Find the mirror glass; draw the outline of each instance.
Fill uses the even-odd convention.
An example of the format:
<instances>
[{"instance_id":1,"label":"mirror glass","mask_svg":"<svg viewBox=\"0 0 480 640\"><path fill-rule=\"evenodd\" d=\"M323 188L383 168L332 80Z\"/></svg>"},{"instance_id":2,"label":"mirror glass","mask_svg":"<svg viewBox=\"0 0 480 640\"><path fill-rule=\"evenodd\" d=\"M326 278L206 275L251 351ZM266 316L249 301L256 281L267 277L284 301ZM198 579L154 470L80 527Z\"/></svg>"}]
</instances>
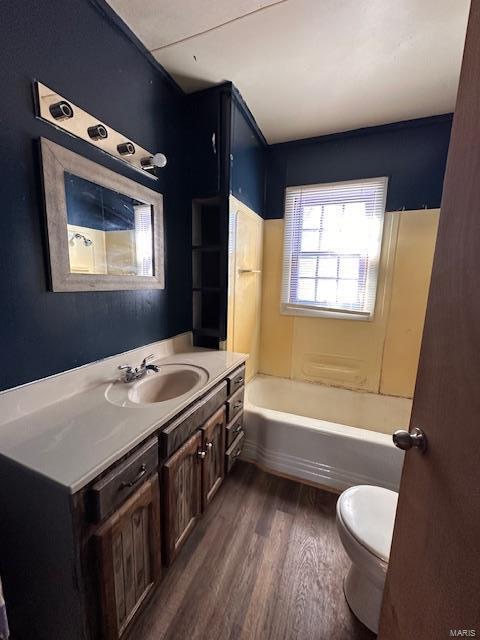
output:
<instances>
[{"instance_id":1,"label":"mirror glass","mask_svg":"<svg viewBox=\"0 0 480 640\"><path fill-rule=\"evenodd\" d=\"M154 276L153 209L152 205L135 199L65 171L64 175L67 217L68 251L71 273L129 276Z\"/></svg>"}]
</instances>

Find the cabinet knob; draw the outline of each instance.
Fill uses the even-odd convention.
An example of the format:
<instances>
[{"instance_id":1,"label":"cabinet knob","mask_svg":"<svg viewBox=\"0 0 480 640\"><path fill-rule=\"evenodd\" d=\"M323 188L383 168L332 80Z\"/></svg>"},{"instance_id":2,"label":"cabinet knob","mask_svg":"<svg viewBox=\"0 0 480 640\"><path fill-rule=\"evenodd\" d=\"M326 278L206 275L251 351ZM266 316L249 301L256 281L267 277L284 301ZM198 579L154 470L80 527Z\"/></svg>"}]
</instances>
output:
<instances>
[{"instance_id":1,"label":"cabinet knob","mask_svg":"<svg viewBox=\"0 0 480 640\"><path fill-rule=\"evenodd\" d=\"M206 451L199 449L197 452L197 457L202 460L207 456Z\"/></svg>"},{"instance_id":2,"label":"cabinet knob","mask_svg":"<svg viewBox=\"0 0 480 640\"><path fill-rule=\"evenodd\" d=\"M206 441L205 446L207 450L207 454L213 447L213 442L207 442Z\"/></svg>"}]
</instances>

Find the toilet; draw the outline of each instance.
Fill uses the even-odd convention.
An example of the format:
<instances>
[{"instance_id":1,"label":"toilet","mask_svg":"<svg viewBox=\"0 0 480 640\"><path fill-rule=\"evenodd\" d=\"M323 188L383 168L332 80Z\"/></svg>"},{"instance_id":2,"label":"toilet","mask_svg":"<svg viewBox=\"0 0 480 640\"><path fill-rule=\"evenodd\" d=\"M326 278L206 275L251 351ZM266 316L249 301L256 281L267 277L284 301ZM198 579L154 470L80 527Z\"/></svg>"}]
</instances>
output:
<instances>
[{"instance_id":1,"label":"toilet","mask_svg":"<svg viewBox=\"0 0 480 640\"><path fill-rule=\"evenodd\" d=\"M357 618L372 631L377 633L383 592L391 545L398 496L396 492L381 487L366 485L350 487L340 495L337 504L337 525L341 541L352 563L348 573L344 580L344 594L350 608Z\"/></svg>"}]
</instances>

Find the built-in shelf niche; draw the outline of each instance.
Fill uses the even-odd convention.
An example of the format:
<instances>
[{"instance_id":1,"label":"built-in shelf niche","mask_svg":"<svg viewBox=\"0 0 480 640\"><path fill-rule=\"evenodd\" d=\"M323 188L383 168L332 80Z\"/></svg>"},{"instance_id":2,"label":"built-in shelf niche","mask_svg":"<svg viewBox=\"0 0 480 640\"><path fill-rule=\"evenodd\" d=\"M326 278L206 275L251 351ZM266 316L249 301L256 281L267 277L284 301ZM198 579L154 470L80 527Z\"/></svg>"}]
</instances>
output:
<instances>
[{"instance_id":1,"label":"built-in shelf niche","mask_svg":"<svg viewBox=\"0 0 480 640\"><path fill-rule=\"evenodd\" d=\"M192 252L193 308L193 326L195 343L199 346L217 347L220 340L224 339L225 329L222 325L222 305L226 292L225 288L226 276L225 269L224 226L222 201L220 197L215 198L193 199L192 204Z\"/></svg>"}]
</instances>

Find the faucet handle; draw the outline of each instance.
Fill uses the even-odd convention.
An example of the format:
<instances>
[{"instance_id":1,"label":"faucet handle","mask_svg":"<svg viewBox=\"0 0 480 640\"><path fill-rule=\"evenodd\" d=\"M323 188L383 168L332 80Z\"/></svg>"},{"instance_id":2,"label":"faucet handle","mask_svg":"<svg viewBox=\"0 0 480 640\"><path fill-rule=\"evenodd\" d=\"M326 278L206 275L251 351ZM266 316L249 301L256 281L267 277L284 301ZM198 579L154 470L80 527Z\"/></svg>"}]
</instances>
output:
<instances>
[{"instance_id":1,"label":"faucet handle","mask_svg":"<svg viewBox=\"0 0 480 640\"><path fill-rule=\"evenodd\" d=\"M141 367L142 366L144 368L148 361L149 361L155 358L155 354L150 354L143 359Z\"/></svg>"},{"instance_id":2,"label":"faucet handle","mask_svg":"<svg viewBox=\"0 0 480 640\"><path fill-rule=\"evenodd\" d=\"M126 365L119 365L118 368L120 370L131 370L134 368L130 365L124 364Z\"/></svg>"}]
</instances>

